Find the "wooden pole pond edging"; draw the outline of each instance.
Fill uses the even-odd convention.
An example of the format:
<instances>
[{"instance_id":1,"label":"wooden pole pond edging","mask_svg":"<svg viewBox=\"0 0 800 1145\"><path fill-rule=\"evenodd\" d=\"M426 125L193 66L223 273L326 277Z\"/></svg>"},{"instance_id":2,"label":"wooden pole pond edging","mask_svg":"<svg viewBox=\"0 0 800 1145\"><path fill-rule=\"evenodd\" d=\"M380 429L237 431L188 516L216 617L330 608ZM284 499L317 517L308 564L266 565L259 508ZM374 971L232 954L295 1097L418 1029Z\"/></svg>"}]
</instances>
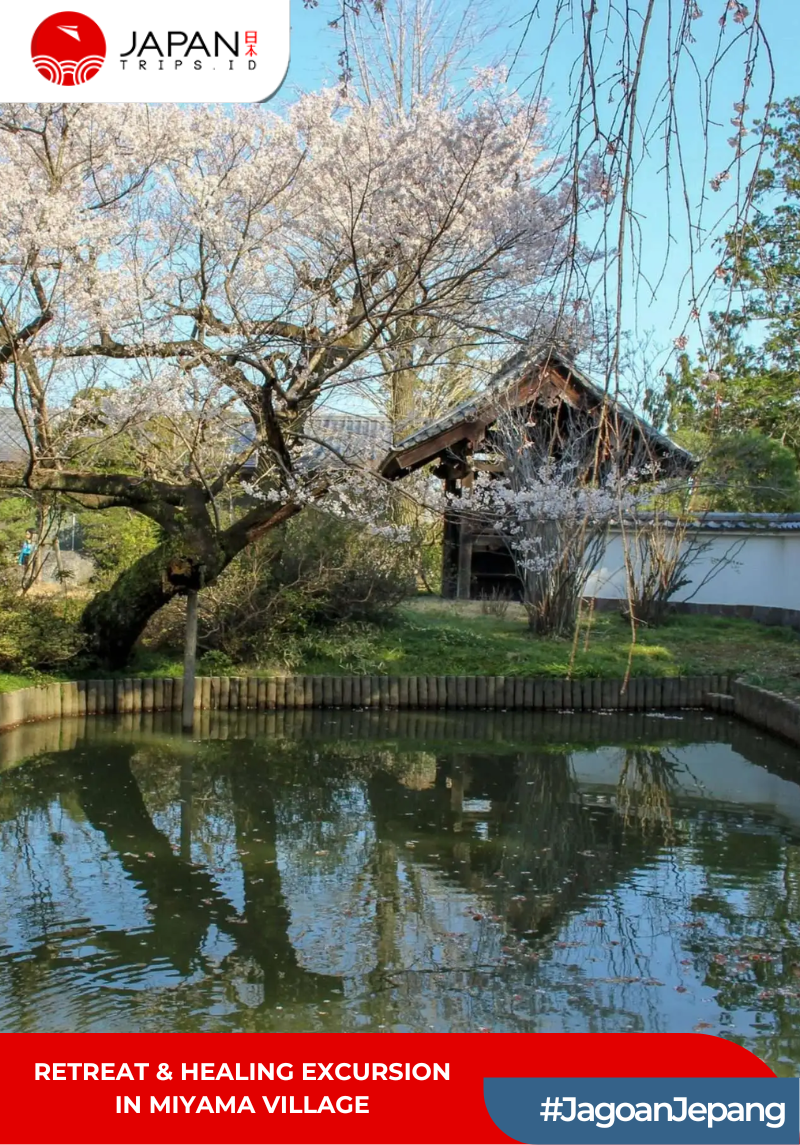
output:
<instances>
[{"instance_id":1,"label":"wooden pole pond edging","mask_svg":"<svg viewBox=\"0 0 800 1145\"><path fill-rule=\"evenodd\" d=\"M800 744L800 705L780 695L718 675L687 677L631 678L625 688L621 679L571 680L483 676L376 676L198 677L192 702L195 711L268 711L307 708L438 711L475 710L506 711L660 711L684 708L704 708L734 715ZM0 694L0 731L33 721L101 715L125 715L165 711L183 711L183 678L132 679L97 679L58 683Z\"/></svg>"}]
</instances>

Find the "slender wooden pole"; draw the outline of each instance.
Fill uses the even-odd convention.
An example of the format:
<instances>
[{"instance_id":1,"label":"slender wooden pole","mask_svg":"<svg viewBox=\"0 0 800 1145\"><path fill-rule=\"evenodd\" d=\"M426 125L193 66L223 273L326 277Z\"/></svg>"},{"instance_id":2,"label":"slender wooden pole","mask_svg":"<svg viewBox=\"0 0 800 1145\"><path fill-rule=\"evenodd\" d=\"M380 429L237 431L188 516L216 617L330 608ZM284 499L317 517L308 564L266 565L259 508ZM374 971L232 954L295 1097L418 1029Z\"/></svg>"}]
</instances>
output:
<instances>
[{"instance_id":1,"label":"slender wooden pole","mask_svg":"<svg viewBox=\"0 0 800 1145\"><path fill-rule=\"evenodd\" d=\"M182 727L184 731L192 731L194 722L194 704L196 681L196 666L198 611L198 591L190 591L187 596L186 624L185 635Z\"/></svg>"}]
</instances>

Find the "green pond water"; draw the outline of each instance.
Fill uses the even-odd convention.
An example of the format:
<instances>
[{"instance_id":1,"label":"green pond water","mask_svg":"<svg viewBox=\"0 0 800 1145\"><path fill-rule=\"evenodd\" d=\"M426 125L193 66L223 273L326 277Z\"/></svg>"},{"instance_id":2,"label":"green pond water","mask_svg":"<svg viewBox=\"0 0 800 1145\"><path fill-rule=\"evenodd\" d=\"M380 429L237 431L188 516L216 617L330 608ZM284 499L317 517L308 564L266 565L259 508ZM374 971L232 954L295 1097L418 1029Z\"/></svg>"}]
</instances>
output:
<instances>
[{"instance_id":1,"label":"green pond water","mask_svg":"<svg viewBox=\"0 0 800 1145\"><path fill-rule=\"evenodd\" d=\"M797 1073L800 1048L800 752L733 720L691 711L668 716L290 712L205 717L193 737L182 737L169 716L51 723L0 735L0 1031L429 1031L709 1031L751 1047L780 1073Z\"/></svg>"}]
</instances>

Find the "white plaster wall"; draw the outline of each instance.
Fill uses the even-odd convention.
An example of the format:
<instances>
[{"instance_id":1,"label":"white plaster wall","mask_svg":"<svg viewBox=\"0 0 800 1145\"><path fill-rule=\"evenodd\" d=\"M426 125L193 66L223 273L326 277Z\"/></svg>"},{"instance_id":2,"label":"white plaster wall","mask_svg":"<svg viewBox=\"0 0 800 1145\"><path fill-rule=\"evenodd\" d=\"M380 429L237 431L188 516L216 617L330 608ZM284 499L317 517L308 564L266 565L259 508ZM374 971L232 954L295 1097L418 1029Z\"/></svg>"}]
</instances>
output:
<instances>
[{"instance_id":1,"label":"white plaster wall","mask_svg":"<svg viewBox=\"0 0 800 1145\"><path fill-rule=\"evenodd\" d=\"M784 533L712 534L710 547L687 572L693 581L673 598L678 602L690 599L695 603L721 605L756 605L768 607L800 610L800 530ZM609 599L621 599L626 595L622 541L619 533L611 535L605 555L589 582L586 595ZM744 541L733 563L723 568L706 584L695 593L695 589L715 560Z\"/></svg>"}]
</instances>

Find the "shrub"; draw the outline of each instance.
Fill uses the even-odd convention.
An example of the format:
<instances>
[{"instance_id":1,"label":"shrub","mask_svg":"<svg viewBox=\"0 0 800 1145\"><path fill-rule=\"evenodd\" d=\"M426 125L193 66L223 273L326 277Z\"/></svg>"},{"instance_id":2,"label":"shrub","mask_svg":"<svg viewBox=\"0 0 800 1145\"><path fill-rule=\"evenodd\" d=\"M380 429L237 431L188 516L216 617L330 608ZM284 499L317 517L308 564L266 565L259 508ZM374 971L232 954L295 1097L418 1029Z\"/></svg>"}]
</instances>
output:
<instances>
[{"instance_id":1,"label":"shrub","mask_svg":"<svg viewBox=\"0 0 800 1145\"><path fill-rule=\"evenodd\" d=\"M288 525L276 556L270 581L272 586L291 594L293 603L302 603L308 622L320 624L348 621L380 623L386 620L398 605L416 590L413 557L408 546L356 524L318 512L307 511Z\"/></svg>"},{"instance_id":2,"label":"shrub","mask_svg":"<svg viewBox=\"0 0 800 1145\"><path fill-rule=\"evenodd\" d=\"M79 629L79 620L83 605L82 601L57 597L22 595L14 584L0 582L0 671L23 674L57 670L68 664L74 667L83 645L83 637Z\"/></svg>"},{"instance_id":3,"label":"shrub","mask_svg":"<svg viewBox=\"0 0 800 1145\"><path fill-rule=\"evenodd\" d=\"M197 676L210 677L232 676L236 675L237 668L228 655L221 651L211 650L204 653L197 661Z\"/></svg>"},{"instance_id":4,"label":"shrub","mask_svg":"<svg viewBox=\"0 0 800 1145\"><path fill-rule=\"evenodd\" d=\"M481 612L483 615L492 616L499 619L505 618L512 602L511 596L494 587L488 595L484 593L481 597Z\"/></svg>"},{"instance_id":5,"label":"shrub","mask_svg":"<svg viewBox=\"0 0 800 1145\"><path fill-rule=\"evenodd\" d=\"M222 655L226 664L277 665L290 669L304 659L320 642L337 641L346 631L354 660L358 660L363 627L389 622L396 607L416 590L412 555L406 546L319 511L307 510L283 529L244 551L219 579L200 594L199 641L204 674L225 675L222 669L211 672L206 665L224 662L210 657ZM183 636L183 609L166 608L144 637L150 643L180 647Z\"/></svg>"}]
</instances>

